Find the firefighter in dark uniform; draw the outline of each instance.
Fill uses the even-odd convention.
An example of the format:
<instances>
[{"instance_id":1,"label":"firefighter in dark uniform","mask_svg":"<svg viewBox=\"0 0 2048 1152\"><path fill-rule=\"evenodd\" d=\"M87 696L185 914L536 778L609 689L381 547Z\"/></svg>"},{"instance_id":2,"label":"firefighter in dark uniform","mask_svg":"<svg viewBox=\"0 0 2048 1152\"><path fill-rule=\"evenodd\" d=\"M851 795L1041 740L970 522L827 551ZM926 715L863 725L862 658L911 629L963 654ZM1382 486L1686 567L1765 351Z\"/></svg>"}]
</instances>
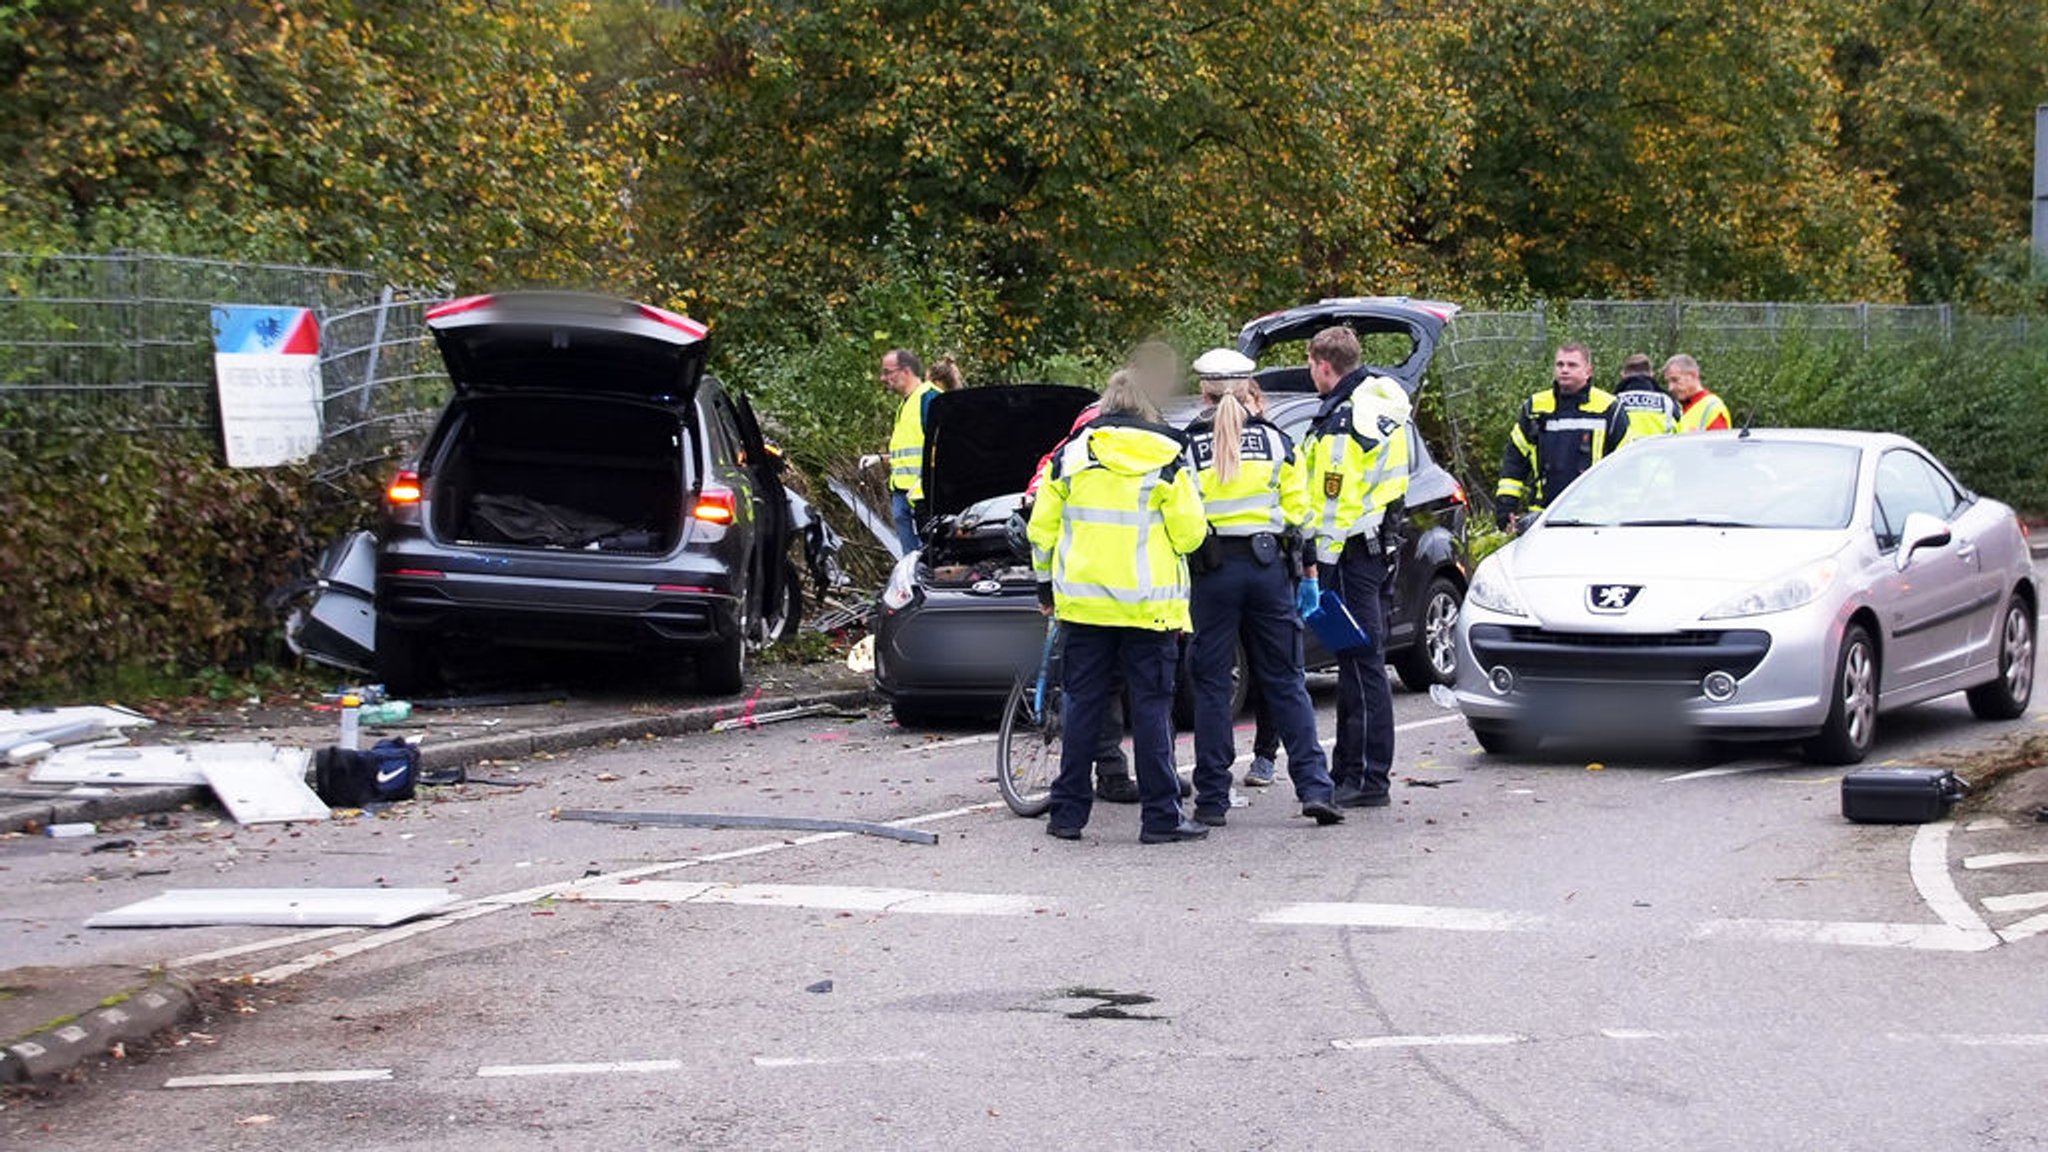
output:
<instances>
[{"instance_id":1,"label":"firefighter in dark uniform","mask_svg":"<svg viewBox=\"0 0 2048 1152\"><path fill-rule=\"evenodd\" d=\"M1540 512L1583 472L1620 447L1630 432L1629 414L1612 393L1591 385L1592 363L1590 350L1583 344L1566 344L1558 349L1554 362L1554 386L1530 396L1521 406L1504 452L1496 496L1495 518L1500 528L1519 528L1526 518Z\"/></svg>"},{"instance_id":2,"label":"firefighter in dark uniform","mask_svg":"<svg viewBox=\"0 0 2048 1152\"><path fill-rule=\"evenodd\" d=\"M1260 699L1288 749L1288 765L1303 815L1327 826L1344 818L1333 802L1334 789L1318 739L1301 663L1295 580L1302 536L1314 517L1304 480L1304 462L1284 432L1254 412L1253 361L1231 349L1215 349L1196 360L1193 366L1211 407L1187 428L1188 450L1209 527L1209 538L1191 560L1193 641L1190 662L1195 698L1195 820L1212 828L1226 825L1235 756L1230 689L1239 639L1245 643L1245 677L1258 685Z\"/></svg>"}]
</instances>

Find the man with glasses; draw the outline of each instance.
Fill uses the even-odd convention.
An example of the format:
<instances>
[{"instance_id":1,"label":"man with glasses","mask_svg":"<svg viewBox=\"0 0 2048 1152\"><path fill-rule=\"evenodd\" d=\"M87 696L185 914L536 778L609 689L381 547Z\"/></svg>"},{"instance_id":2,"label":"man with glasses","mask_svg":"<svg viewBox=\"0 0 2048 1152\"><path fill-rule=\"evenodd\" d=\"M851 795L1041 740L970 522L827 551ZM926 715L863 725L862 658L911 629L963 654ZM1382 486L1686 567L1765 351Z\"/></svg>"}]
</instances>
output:
<instances>
[{"instance_id":1,"label":"man with glasses","mask_svg":"<svg viewBox=\"0 0 2048 1152\"><path fill-rule=\"evenodd\" d=\"M922 378L923 368L920 359L907 349L897 348L885 352L881 360L881 382L901 399L890 436L888 457L892 515L904 554L919 548L915 511L923 496L921 478L927 412L931 401L940 390Z\"/></svg>"}]
</instances>

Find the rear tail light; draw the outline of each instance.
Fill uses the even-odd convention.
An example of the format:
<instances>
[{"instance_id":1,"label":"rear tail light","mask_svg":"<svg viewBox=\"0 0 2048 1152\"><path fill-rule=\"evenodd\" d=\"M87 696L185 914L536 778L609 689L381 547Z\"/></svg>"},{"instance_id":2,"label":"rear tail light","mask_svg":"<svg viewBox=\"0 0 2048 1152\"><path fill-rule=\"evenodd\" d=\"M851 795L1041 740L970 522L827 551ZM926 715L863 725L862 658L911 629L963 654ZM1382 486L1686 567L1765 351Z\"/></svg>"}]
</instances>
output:
<instances>
[{"instance_id":1,"label":"rear tail light","mask_svg":"<svg viewBox=\"0 0 2048 1152\"><path fill-rule=\"evenodd\" d=\"M703 339L708 333L708 326L683 315L649 305L641 304L635 306L640 314L647 319L682 332L696 339Z\"/></svg>"},{"instance_id":2,"label":"rear tail light","mask_svg":"<svg viewBox=\"0 0 2048 1152\"><path fill-rule=\"evenodd\" d=\"M736 519L736 501L732 490L707 484L701 491L691 510L690 518L706 523L728 526Z\"/></svg>"},{"instance_id":3,"label":"rear tail light","mask_svg":"<svg viewBox=\"0 0 2048 1152\"><path fill-rule=\"evenodd\" d=\"M493 304L497 297L486 294L457 298L429 308L424 316L426 320L431 321L487 307Z\"/></svg>"},{"instance_id":4,"label":"rear tail light","mask_svg":"<svg viewBox=\"0 0 2048 1152\"><path fill-rule=\"evenodd\" d=\"M425 579L441 579L445 577L445 573L439 570L403 568L393 570L391 575L395 577Z\"/></svg>"},{"instance_id":5,"label":"rear tail light","mask_svg":"<svg viewBox=\"0 0 2048 1152\"><path fill-rule=\"evenodd\" d=\"M1460 505L1466 505L1468 501L1466 489L1462 483L1458 483L1454 485L1453 498L1454 502Z\"/></svg>"},{"instance_id":6,"label":"rear tail light","mask_svg":"<svg viewBox=\"0 0 2048 1152\"><path fill-rule=\"evenodd\" d=\"M389 485L385 494L386 501L393 505L409 505L419 503L423 497L423 490L419 476L416 471L406 470L398 473Z\"/></svg>"}]
</instances>

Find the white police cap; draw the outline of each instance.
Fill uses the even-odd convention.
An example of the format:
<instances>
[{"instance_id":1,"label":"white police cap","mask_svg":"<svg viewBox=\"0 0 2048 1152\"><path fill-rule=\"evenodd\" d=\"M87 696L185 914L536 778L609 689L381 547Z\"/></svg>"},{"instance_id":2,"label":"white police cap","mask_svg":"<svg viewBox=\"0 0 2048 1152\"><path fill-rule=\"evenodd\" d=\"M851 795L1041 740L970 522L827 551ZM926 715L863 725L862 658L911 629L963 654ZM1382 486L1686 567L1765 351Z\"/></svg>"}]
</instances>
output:
<instances>
[{"instance_id":1,"label":"white police cap","mask_svg":"<svg viewBox=\"0 0 2048 1152\"><path fill-rule=\"evenodd\" d=\"M1256 369L1255 361L1231 348L1216 348L1204 353L1193 362L1192 369L1197 376L1204 379L1239 378L1252 376Z\"/></svg>"}]
</instances>

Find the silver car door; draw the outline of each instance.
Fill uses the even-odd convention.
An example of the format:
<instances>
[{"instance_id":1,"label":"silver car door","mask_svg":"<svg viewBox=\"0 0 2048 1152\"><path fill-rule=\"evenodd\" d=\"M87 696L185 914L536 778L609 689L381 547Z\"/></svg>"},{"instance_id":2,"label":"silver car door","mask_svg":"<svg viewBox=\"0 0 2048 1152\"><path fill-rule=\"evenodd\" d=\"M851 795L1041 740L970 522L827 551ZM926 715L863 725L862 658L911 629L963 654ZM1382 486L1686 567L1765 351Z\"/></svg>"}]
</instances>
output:
<instances>
[{"instance_id":1,"label":"silver car door","mask_svg":"<svg viewBox=\"0 0 2048 1152\"><path fill-rule=\"evenodd\" d=\"M1892 448L1881 457L1876 474L1873 523L1880 552L1895 564L1883 581L1884 594L1878 603L1889 635L1883 658L1882 690L1889 696L1964 668L1976 602L1981 593L1975 547L1953 533L1949 543L1916 551L1902 572L1895 563L1907 515L1924 512L1946 523L1957 510L1954 489L1931 463L1915 451Z\"/></svg>"}]
</instances>

